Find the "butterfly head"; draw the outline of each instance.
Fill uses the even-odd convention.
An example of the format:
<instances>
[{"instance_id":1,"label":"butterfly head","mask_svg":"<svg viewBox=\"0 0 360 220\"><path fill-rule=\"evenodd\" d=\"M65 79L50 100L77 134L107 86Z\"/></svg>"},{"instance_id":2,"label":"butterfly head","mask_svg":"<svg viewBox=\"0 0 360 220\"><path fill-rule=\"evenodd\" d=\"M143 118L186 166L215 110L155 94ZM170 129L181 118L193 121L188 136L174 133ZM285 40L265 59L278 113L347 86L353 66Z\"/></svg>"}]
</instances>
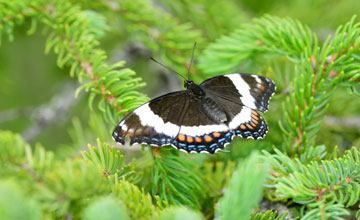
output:
<instances>
[{"instance_id":1,"label":"butterfly head","mask_svg":"<svg viewBox=\"0 0 360 220\"><path fill-rule=\"evenodd\" d=\"M184 86L190 94L194 96L195 97L200 98L206 95L205 94L205 93L202 88L191 80L185 80L184 82Z\"/></svg>"}]
</instances>

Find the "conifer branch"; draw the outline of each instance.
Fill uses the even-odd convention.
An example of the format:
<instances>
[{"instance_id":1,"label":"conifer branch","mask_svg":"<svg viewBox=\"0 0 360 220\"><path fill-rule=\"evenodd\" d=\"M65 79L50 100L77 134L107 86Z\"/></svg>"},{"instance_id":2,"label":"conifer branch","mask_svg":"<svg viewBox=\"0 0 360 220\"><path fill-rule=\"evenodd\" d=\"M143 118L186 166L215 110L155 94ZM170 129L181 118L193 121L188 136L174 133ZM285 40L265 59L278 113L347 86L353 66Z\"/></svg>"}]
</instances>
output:
<instances>
[{"instance_id":1,"label":"conifer branch","mask_svg":"<svg viewBox=\"0 0 360 220\"><path fill-rule=\"evenodd\" d=\"M266 180L267 176L267 162L257 154L253 153L250 157L243 161L239 163L231 178L229 185L226 190L223 197L219 201L220 204L216 214L217 219L245 219L249 218L251 214L251 210L258 204L261 198L264 181ZM235 210L234 207L238 207Z\"/></svg>"},{"instance_id":2,"label":"conifer branch","mask_svg":"<svg viewBox=\"0 0 360 220\"><path fill-rule=\"evenodd\" d=\"M208 39L212 41L224 34L226 34L231 31L238 27L240 23L244 22L246 20L247 12L240 7L236 2L229 0L224 0L220 2L208 0L194 1L172 1L160 0L161 4L173 14L187 22L191 22L196 28L202 30L203 35ZM221 11L221 16L218 15ZM200 2L202 3L200 8Z\"/></svg>"},{"instance_id":3,"label":"conifer branch","mask_svg":"<svg viewBox=\"0 0 360 220\"><path fill-rule=\"evenodd\" d=\"M330 160L312 161L308 164L304 164L297 158L292 159L275 149L276 154L272 155L266 152L264 152L269 159L272 165L270 182L268 184L269 187L275 190L278 198L292 199L296 203L306 206L309 212L305 216L316 216L319 212L314 210L319 209L326 216L330 216L336 213L340 216L348 213L344 207L349 207L357 203L360 197L360 177L359 173L360 165L360 153L355 147L350 150L346 151L344 156Z\"/></svg>"},{"instance_id":4,"label":"conifer branch","mask_svg":"<svg viewBox=\"0 0 360 220\"><path fill-rule=\"evenodd\" d=\"M190 23L182 24L176 19L169 14L155 7L151 1L147 0L117 0L118 4L118 10L120 17L128 24L124 27L130 32L128 33L133 34L135 39L143 43L158 55L155 55L160 58L164 63L170 66L178 72L186 74L186 70L190 64L190 58L194 42L202 42L203 39L199 30L193 28L193 27ZM197 72L193 70L192 73Z\"/></svg>"},{"instance_id":5,"label":"conifer branch","mask_svg":"<svg viewBox=\"0 0 360 220\"><path fill-rule=\"evenodd\" d=\"M237 71L243 62L256 56L276 56L283 55L296 64L295 76L293 80L290 95L283 104L284 119L280 124L285 140L283 147L290 153L297 153L314 144L315 136L321 125L331 97L333 89L341 83L345 83L352 88L353 93L357 94L354 85L359 84L359 46L358 42L360 33L359 24L355 24L355 16L344 26L339 28L333 38L329 37L320 48L316 35L310 29L299 22L289 18L285 19L269 16L254 20L254 24L245 25L229 36L224 36L206 49L200 59L199 67L207 77L219 73L223 74Z\"/></svg>"},{"instance_id":6,"label":"conifer branch","mask_svg":"<svg viewBox=\"0 0 360 220\"><path fill-rule=\"evenodd\" d=\"M82 151L81 153L84 159L90 161L95 164L99 168L100 168L102 173L104 177L109 177L110 181L112 177L116 174L116 178L130 181L134 183L139 181L141 178L141 171L136 172L134 171L135 167L134 168L133 163L125 164L123 159L123 155L113 146L110 148L108 144L102 143L97 138L97 147L94 147L89 144L88 147L88 151Z\"/></svg>"},{"instance_id":7,"label":"conifer branch","mask_svg":"<svg viewBox=\"0 0 360 220\"><path fill-rule=\"evenodd\" d=\"M85 13L79 7L75 7L67 1L58 0L49 3L45 1L38 0L31 3L27 1L23 1L18 3L21 7L13 7L16 9L7 15L8 20L16 19L22 21L27 16L33 15L37 18L41 18L39 21L46 25L49 31L46 46L46 50L47 54L52 48L58 54L57 63L59 67L67 66L70 67L70 76L77 76L81 85L77 93L83 89L90 92L89 103L90 109L96 96L100 96L98 107L102 111L105 118L115 123L121 118L119 116L135 108L142 103L148 100L146 96L136 91L145 85L140 78L134 77L135 73L131 70L122 68L125 63L121 61L109 66L106 62L106 56L104 51L97 48L99 43L96 37L102 33L105 29L94 29L92 23L94 14ZM1 27L9 29L8 33L11 35L14 26L14 21ZM11 8L11 3L2 3ZM20 19L14 16L19 15ZM34 13L25 13L29 11Z\"/></svg>"},{"instance_id":8,"label":"conifer branch","mask_svg":"<svg viewBox=\"0 0 360 220\"><path fill-rule=\"evenodd\" d=\"M199 208L203 199L205 196L204 184L202 175L194 167L196 166L189 160L185 160L177 154L173 153L174 149L161 149L154 147L153 157L154 161L152 169L153 182L152 191L153 196L158 195L161 200L170 204L181 205L187 205L193 208ZM179 179L187 179L184 182L180 182Z\"/></svg>"},{"instance_id":9,"label":"conifer branch","mask_svg":"<svg viewBox=\"0 0 360 220\"><path fill-rule=\"evenodd\" d=\"M285 215L288 213L282 213L278 215L276 211L270 211L270 210L263 213L255 213L251 215L250 220L291 220Z\"/></svg>"},{"instance_id":10,"label":"conifer branch","mask_svg":"<svg viewBox=\"0 0 360 220\"><path fill-rule=\"evenodd\" d=\"M118 182L116 177L116 181L113 187L112 193L115 197L120 199L124 204L128 210L129 216L130 214L131 219L150 219L157 214L158 211L152 203L152 199L150 195L138 189L138 187L124 180Z\"/></svg>"}]
</instances>

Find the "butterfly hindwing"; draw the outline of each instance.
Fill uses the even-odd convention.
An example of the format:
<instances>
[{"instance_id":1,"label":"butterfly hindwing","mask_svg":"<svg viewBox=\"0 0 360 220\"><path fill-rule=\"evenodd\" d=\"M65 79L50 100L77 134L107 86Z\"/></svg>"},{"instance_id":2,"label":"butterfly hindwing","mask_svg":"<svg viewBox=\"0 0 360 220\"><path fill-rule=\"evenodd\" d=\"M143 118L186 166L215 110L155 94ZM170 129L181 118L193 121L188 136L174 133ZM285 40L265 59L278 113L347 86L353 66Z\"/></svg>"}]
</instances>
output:
<instances>
[{"instance_id":1,"label":"butterfly hindwing","mask_svg":"<svg viewBox=\"0 0 360 220\"><path fill-rule=\"evenodd\" d=\"M267 124L266 123L263 117L255 110L249 108L245 106L243 106L243 107L239 113L229 122L229 127L234 133L234 135L239 136L243 138L261 139L264 138L268 130Z\"/></svg>"},{"instance_id":2,"label":"butterfly hindwing","mask_svg":"<svg viewBox=\"0 0 360 220\"><path fill-rule=\"evenodd\" d=\"M172 144L174 146L180 150L188 152L203 152L214 153L218 150L223 149L227 143L231 142L233 134L229 129L226 123L225 113L212 101L210 97L205 97L204 99L200 100L189 99L186 110L181 121L181 128L177 137ZM215 117L216 114L219 117Z\"/></svg>"}]
</instances>

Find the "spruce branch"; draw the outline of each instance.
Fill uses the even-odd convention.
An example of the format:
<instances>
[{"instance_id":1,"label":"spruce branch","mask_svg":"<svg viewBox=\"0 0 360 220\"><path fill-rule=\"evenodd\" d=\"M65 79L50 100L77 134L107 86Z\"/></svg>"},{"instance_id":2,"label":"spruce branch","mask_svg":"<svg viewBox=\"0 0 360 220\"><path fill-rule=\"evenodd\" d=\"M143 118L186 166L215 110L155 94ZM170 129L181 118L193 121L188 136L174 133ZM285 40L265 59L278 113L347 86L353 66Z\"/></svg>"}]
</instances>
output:
<instances>
[{"instance_id":1,"label":"spruce branch","mask_svg":"<svg viewBox=\"0 0 360 220\"><path fill-rule=\"evenodd\" d=\"M214 197L214 198L218 199L218 197L222 195L222 190L229 182L231 178L231 174L234 172L236 164L234 161L229 161L225 163L221 161L218 161L214 162L205 162L203 165L203 169L205 181L207 184L210 197Z\"/></svg>"},{"instance_id":2,"label":"spruce branch","mask_svg":"<svg viewBox=\"0 0 360 220\"><path fill-rule=\"evenodd\" d=\"M144 86L140 78L134 78L135 73L129 69L118 69L123 67L124 62L118 62L112 65L106 64L106 56L104 51L97 48L98 42L95 38L94 32L88 21L82 17L82 11L71 5L64 4L68 7L58 5L61 11L57 11L57 15L71 11L65 25L60 25L50 33L47 43L46 52L53 48L58 55L58 65L62 66L68 64L71 68L71 76L77 75L81 83L85 79L90 80L80 87L79 91L83 89L91 92L89 99L89 106L91 107L96 95L100 95L101 99L98 104L99 109L104 113L105 118L109 119L113 122L117 122L119 119L118 115L129 111L135 108L141 103L145 102L148 98L142 94L135 91ZM50 18L46 22L55 24L60 17Z\"/></svg>"},{"instance_id":3,"label":"spruce branch","mask_svg":"<svg viewBox=\"0 0 360 220\"><path fill-rule=\"evenodd\" d=\"M147 193L145 193L136 186L129 182L124 180L118 181L119 178L115 178L114 186L113 184L112 189L112 194L117 198L121 200L126 207L131 218L132 219L150 219L157 214L159 210L153 205L151 196Z\"/></svg>"},{"instance_id":4,"label":"spruce branch","mask_svg":"<svg viewBox=\"0 0 360 220\"><path fill-rule=\"evenodd\" d=\"M261 18L256 19L250 24L244 24L237 30L228 36L224 36L218 39L215 43L211 44L205 49L200 57L198 66L206 78L218 74L237 72L242 63L257 56L262 55L274 56L285 55L291 60L298 63L302 53L306 51L311 54L319 44L317 38L308 27L303 25L298 21L287 18L283 19L278 17L268 15Z\"/></svg>"},{"instance_id":5,"label":"spruce branch","mask_svg":"<svg viewBox=\"0 0 360 220\"><path fill-rule=\"evenodd\" d=\"M86 203L87 199L106 192L110 192L111 188L100 175L96 171L96 166L78 158L73 160L59 161L54 159L53 152L47 151L41 146L37 145L34 150L18 135L10 132L0 131L0 148L2 164L1 175L4 178L11 178L15 180L35 199L41 203L41 209L44 215L50 218L62 218L68 215L75 216L79 216L82 208ZM12 159L16 155L16 160Z\"/></svg>"},{"instance_id":6,"label":"spruce branch","mask_svg":"<svg viewBox=\"0 0 360 220\"><path fill-rule=\"evenodd\" d=\"M39 1L31 1L31 2L23 0L24 1L1 1L0 4L0 46L3 33L7 34L10 41L14 40L13 32L15 25L23 24L24 21L26 16L31 16L36 15L36 13L33 9L33 7L39 7L40 5ZM35 24L35 20L32 20L33 24Z\"/></svg>"},{"instance_id":7,"label":"spruce branch","mask_svg":"<svg viewBox=\"0 0 360 220\"><path fill-rule=\"evenodd\" d=\"M318 211L313 210L320 209L324 216L330 216L336 213L340 216L348 213L344 207L351 207L359 201L360 191L360 177L359 173L360 159L360 152L355 147L350 150L346 151L343 157L337 158L330 160L313 161L308 164L304 164L297 158L292 159L275 149L276 154L272 155L266 152L263 153L269 158L271 165L271 177L268 183L268 187L275 190L278 198L292 199L296 203L306 206L308 210L307 215L311 216L318 215Z\"/></svg>"},{"instance_id":8,"label":"spruce branch","mask_svg":"<svg viewBox=\"0 0 360 220\"><path fill-rule=\"evenodd\" d=\"M339 204L333 204L329 205L326 205L328 206L323 205L308 212L300 219L303 220L322 219L326 219L345 220L346 218L342 217L350 214L349 213L346 209L344 209L343 205Z\"/></svg>"},{"instance_id":9,"label":"spruce branch","mask_svg":"<svg viewBox=\"0 0 360 220\"><path fill-rule=\"evenodd\" d=\"M312 161L319 161L325 159L329 159L325 157L329 156L328 155L326 151L326 147L322 145L321 146L313 147L308 147L307 150L302 153L299 157L300 161L304 164L310 163Z\"/></svg>"},{"instance_id":10,"label":"spruce branch","mask_svg":"<svg viewBox=\"0 0 360 220\"><path fill-rule=\"evenodd\" d=\"M179 156L178 152L174 153L174 149L167 149L159 148L153 147L153 157L154 161L152 169L153 183L152 192L153 196L158 195L162 201L176 205L187 205L193 208L200 208L201 202L205 196L205 192L203 178L200 172L196 169L194 169L195 165L190 160L186 160ZM187 180L185 181L178 181L180 180Z\"/></svg>"},{"instance_id":11,"label":"spruce branch","mask_svg":"<svg viewBox=\"0 0 360 220\"><path fill-rule=\"evenodd\" d=\"M110 192L111 188L106 179L101 177L100 172L96 172L97 168L94 164L88 163L80 158L76 158L76 159L57 162L53 170L47 172L45 177L41 186L37 186L36 191L34 194L43 204L44 211L51 214L52 218L60 218L69 215L75 218L79 217L81 215L81 211L84 206L88 204L90 198L96 197L100 194L105 194Z\"/></svg>"},{"instance_id":12,"label":"spruce branch","mask_svg":"<svg viewBox=\"0 0 360 220\"><path fill-rule=\"evenodd\" d=\"M28 145L22 138L19 134L15 134L9 131L4 131L0 130L0 148L1 152L0 155L0 159L4 165L10 164L5 162L9 162L13 164L20 165L24 162L25 150L28 146Z\"/></svg>"},{"instance_id":13,"label":"spruce branch","mask_svg":"<svg viewBox=\"0 0 360 220\"><path fill-rule=\"evenodd\" d=\"M260 156L256 153L252 153L246 160L240 162L232 175L231 179L228 186L225 191L224 195L219 201L219 205L217 210L215 214L217 219L222 219L226 220L235 219L246 219L250 217L252 209L254 209L261 199L262 195L263 185L268 175L267 176L268 163ZM234 207L238 207L235 210Z\"/></svg>"},{"instance_id":14,"label":"spruce branch","mask_svg":"<svg viewBox=\"0 0 360 220\"><path fill-rule=\"evenodd\" d=\"M95 164L99 168L100 168L102 173L104 177L109 177L110 181L114 174L116 174L116 178L124 179L128 180L132 182L138 182L141 178L141 172L139 171L135 172L134 169L133 163L125 164L124 161L123 156L114 146L110 147L108 144L102 143L97 138L97 147L94 147L89 144L88 147L88 151L82 151L81 153L84 159L90 161Z\"/></svg>"},{"instance_id":15,"label":"spruce branch","mask_svg":"<svg viewBox=\"0 0 360 220\"><path fill-rule=\"evenodd\" d=\"M95 97L99 96L100 100L97 107L103 112L104 118L116 123L123 114L135 108L142 103L148 100L146 96L136 91L145 85L140 78L135 77L135 72L123 67L125 63L121 61L111 65L106 63L107 58L105 52L98 48L99 43L97 38L106 30L107 26L97 24L99 16L94 12L83 11L68 1L60 0L50 2L39 0L31 3L28 1L20 1L20 7L13 7L16 9L7 15L8 19L15 19L18 14L22 21L26 16L33 16L46 26L48 31L48 36L46 44L46 50L47 54L52 48L58 54L57 63L59 67L67 66L70 67L70 76L77 76L82 85L77 92L84 89L90 93L89 104L91 109ZM13 29L14 23L3 25L0 28ZM2 3L4 7L11 8L17 4L6 3ZM34 13L24 13L30 11ZM103 29L96 28L101 26Z\"/></svg>"},{"instance_id":16,"label":"spruce branch","mask_svg":"<svg viewBox=\"0 0 360 220\"><path fill-rule=\"evenodd\" d=\"M81 153L84 159L91 161L102 169L102 173L103 173L105 177L118 173L122 170L124 165L123 156L118 149L117 151L114 146L110 148L107 144L105 144L101 143L99 139L97 139L97 143L98 147L94 147L89 144L88 147L89 152L85 151L82 151Z\"/></svg>"},{"instance_id":17,"label":"spruce branch","mask_svg":"<svg viewBox=\"0 0 360 220\"><path fill-rule=\"evenodd\" d=\"M208 0L198 0L172 1L160 0L161 4L167 9L182 20L182 21L191 22L197 29L201 29L203 34L207 39L212 41L236 28L238 28L239 24L245 21L247 16L247 12L240 7L236 2L229 0L225 0L220 2Z\"/></svg>"},{"instance_id":18,"label":"spruce branch","mask_svg":"<svg viewBox=\"0 0 360 220\"><path fill-rule=\"evenodd\" d=\"M180 24L178 20L159 8L155 7L151 1L147 0L117 0L118 4L116 8L125 24L126 30L138 41L142 42L153 51L156 52L158 57L166 64L170 66L177 71L181 73L189 67L190 63L190 58L194 42L202 42L201 32L193 27L191 23Z\"/></svg>"},{"instance_id":19,"label":"spruce branch","mask_svg":"<svg viewBox=\"0 0 360 220\"><path fill-rule=\"evenodd\" d=\"M270 211L270 210L263 213L255 213L251 215L249 219L252 220L291 220L287 217L287 213L282 213L278 215L276 211Z\"/></svg>"},{"instance_id":20,"label":"spruce branch","mask_svg":"<svg viewBox=\"0 0 360 220\"><path fill-rule=\"evenodd\" d=\"M23 139L20 135L7 131L0 131L0 160L2 163L4 169L3 171L3 175L9 175L13 172L21 170L20 175L24 174L30 178L32 178L36 181L42 181L44 177L46 172L52 169L54 165L54 155L52 151L47 151L39 144L36 145L34 151Z\"/></svg>"}]
</instances>

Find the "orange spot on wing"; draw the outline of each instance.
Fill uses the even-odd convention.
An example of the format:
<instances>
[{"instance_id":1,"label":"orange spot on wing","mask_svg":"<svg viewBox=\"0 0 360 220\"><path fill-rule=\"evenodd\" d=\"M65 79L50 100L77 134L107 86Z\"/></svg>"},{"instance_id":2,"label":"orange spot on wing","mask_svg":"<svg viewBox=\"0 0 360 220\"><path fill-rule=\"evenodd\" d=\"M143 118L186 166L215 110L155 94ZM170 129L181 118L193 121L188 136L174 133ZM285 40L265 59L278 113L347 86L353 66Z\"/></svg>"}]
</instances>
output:
<instances>
[{"instance_id":1,"label":"orange spot on wing","mask_svg":"<svg viewBox=\"0 0 360 220\"><path fill-rule=\"evenodd\" d=\"M183 142L184 140L185 142L185 138L186 139L184 135L180 134L178 136L178 140Z\"/></svg>"},{"instance_id":2,"label":"orange spot on wing","mask_svg":"<svg viewBox=\"0 0 360 220\"><path fill-rule=\"evenodd\" d=\"M247 127L252 130L254 128L249 124L248 123Z\"/></svg>"},{"instance_id":3,"label":"orange spot on wing","mask_svg":"<svg viewBox=\"0 0 360 220\"><path fill-rule=\"evenodd\" d=\"M256 126L252 121L251 124L253 127L257 127Z\"/></svg>"},{"instance_id":4,"label":"orange spot on wing","mask_svg":"<svg viewBox=\"0 0 360 220\"><path fill-rule=\"evenodd\" d=\"M260 120L259 119L256 115L252 115L252 118L256 120Z\"/></svg>"},{"instance_id":5,"label":"orange spot on wing","mask_svg":"<svg viewBox=\"0 0 360 220\"><path fill-rule=\"evenodd\" d=\"M252 110L252 114L256 116L259 114L254 110Z\"/></svg>"},{"instance_id":6,"label":"orange spot on wing","mask_svg":"<svg viewBox=\"0 0 360 220\"><path fill-rule=\"evenodd\" d=\"M202 142L201 138L197 137L196 136L195 140L197 143L201 143Z\"/></svg>"},{"instance_id":7,"label":"orange spot on wing","mask_svg":"<svg viewBox=\"0 0 360 220\"><path fill-rule=\"evenodd\" d=\"M213 136L216 138L218 138L222 135L218 132L214 132L216 133L213 133Z\"/></svg>"},{"instance_id":8,"label":"orange spot on wing","mask_svg":"<svg viewBox=\"0 0 360 220\"><path fill-rule=\"evenodd\" d=\"M210 136L206 136L205 139L206 142L211 142L212 141L212 137Z\"/></svg>"},{"instance_id":9,"label":"orange spot on wing","mask_svg":"<svg viewBox=\"0 0 360 220\"><path fill-rule=\"evenodd\" d=\"M256 124L258 124L258 121L254 119L253 118L253 123Z\"/></svg>"},{"instance_id":10,"label":"orange spot on wing","mask_svg":"<svg viewBox=\"0 0 360 220\"><path fill-rule=\"evenodd\" d=\"M193 138L189 136L188 138L187 136L187 142L190 143L191 143L195 140Z\"/></svg>"},{"instance_id":11,"label":"orange spot on wing","mask_svg":"<svg viewBox=\"0 0 360 220\"><path fill-rule=\"evenodd\" d=\"M265 89L264 85L262 84L261 83L260 89L263 90Z\"/></svg>"},{"instance_id":12,"label":"orange spot on wing","mask_svg":"<svg viewBox=\"0 0 360 220\"><path fill-rule=\"evenodd\" d=\"M243 124L241 124L240 127L243 131L244 130L246 129L246 126Z\"/></svg>"}]
</instances>

